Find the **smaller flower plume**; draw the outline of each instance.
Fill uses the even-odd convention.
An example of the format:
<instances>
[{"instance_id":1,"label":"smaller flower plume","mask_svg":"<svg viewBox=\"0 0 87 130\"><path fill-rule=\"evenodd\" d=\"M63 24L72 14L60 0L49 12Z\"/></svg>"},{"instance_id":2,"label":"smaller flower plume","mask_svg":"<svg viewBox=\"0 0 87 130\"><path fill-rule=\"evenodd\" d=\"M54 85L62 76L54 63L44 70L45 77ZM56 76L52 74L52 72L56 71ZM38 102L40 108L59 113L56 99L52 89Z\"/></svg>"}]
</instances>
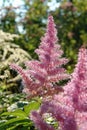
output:
<instances>
[{"instance_id":1,"label":"smaller flower plume","mask_svg":"<svg viewBox=\"0 0 87 130\"><path fill-rule=\"evenodd\" d=\"M33 118L33 120L36 124L36 127L40 129L38 130L53 130L55 129L51 126L47 124L42 120L40 115L36 112L32 112L31 118Z\"/></svg>"},{"instance_id":2,"label":"smaller flower plume","mask_svg":"<svg viewBox=\"0 0 87 130\"><path fill-rule=\"evenodd\" d=\"M39 112L36 113L42 117L41 119L43 123L44 118L44 114L49 113L58 121L59 126L59 130L87 130L87 49L83 47L79 50L78 60L77 64L71 78L71 81L65 86L64 87L64 91L61 93L53 96L52 100L49 102L50 101L45 101L42 105L39 111ZM36 121L34 119L34 115L30 117L34 122L37 125ZM36 127L40 128L37 126L36 126ZM43 128L39 129L42 130L42 129Z\"/></svg>"},{"instance_id":3,"label":"smaller flower plume","mask_svg":"<svg viewBox=\"0 0 87 130\"><path fill-rule=\"evenodd\" d=\"M74 71L72 75L72 79L70 83L68 83L68 85L64 88L67 94L71 97L75 108L79 110L80 111L87 111L87 49L86 49L83 47L82 47L79 52L78 58L78 62Z\"/></svg>"},{"instance_id":4,"label":"smaller flower plume","mask_svg":"<svg viewBox=\"0 0 87 130\"><path fill-rule=\"evenodd\" d=\"M62 58L63 51L61 49L59 44L56 44L58 40L57 37L57 31L55 27L54 21L52 16L49 16L48 19L47 29L45 34L43 38L42 36L41 42L39 48L35 50L35 51L38 56L39 60L32 60L25 63L26 67L27 67L26 70L24 70L20 67L14 64L11 64L11 68L12 68L19 72L19 73L22 77L23 81L25 85L24 92L28 94L28 97L39 96L43 96L43 97L47 95L52 95L59 92L60 91L64 90L55 83L59 82L61 80L67 79L69 77L65 70L62 66L63 65L67 63L69 61L65 58Z\"/></svg>"}]
</instances>

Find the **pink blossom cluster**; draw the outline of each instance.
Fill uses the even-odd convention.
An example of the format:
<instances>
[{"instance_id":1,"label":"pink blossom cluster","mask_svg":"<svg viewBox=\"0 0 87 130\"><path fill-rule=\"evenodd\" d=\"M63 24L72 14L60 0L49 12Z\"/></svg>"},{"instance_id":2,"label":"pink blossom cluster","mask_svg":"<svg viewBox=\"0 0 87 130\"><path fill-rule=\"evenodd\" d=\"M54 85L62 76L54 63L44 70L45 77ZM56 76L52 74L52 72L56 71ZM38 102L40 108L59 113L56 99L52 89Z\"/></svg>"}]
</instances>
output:
<instances>
[{"instance_id":1,"label":"pink blossom cluster","mask_svg":"<svg viewBox=\"0 0 87 130\"><path fill-rule=\"evenodd\" d=\"M55 27L54 21L52 16L49 16L48 20L47 29L45 34L44 37L41 38L41 42L39 48L35 50L35 51L38 56L38 59L40 60L35 60L27 61L25 64L27 68L25 69L20 68L22 67L15 65L17 64L11 64L11 68L16 70L21 75L25 86L23 91L27 94L29 98L31 97L40 96L44 97L47 96L51 96L55 93L59 93L58 92L63 90L62 87L58 86L57 83L61 80L67 79L69 77L62 65L66 64L68 61L67 59L62 57L63 51L61 49L59 44L57 44L58 39L57 38L57 31Z\"/></svg>"},{"instance_id":2,"label":"pink blossom cluster","mask_svg":"<svg viewBox=\"0 0 87 130\"><path fill-rule=\"evenodd\" d=\"M66 85L64 87L64 91L62 93L54 95L52 100L49 102L50 101L45 101L42 105L39 111L40 112L33 111L31 115L31 119L33 120L36 125L36 127L40 130L44 130L43 127L44 124L48 126L47 127L46 130L54 130L54 128L46 123L43 118L45 113L51 113L51 116L53 116L59 124L58 130L87 130L87 48L86 50L83 46L79 51L78 60L78 62L73 73L71 77L71 81ZM38 118L41 118L41 122L40 124Z\"/></svg>"}]
</instances>

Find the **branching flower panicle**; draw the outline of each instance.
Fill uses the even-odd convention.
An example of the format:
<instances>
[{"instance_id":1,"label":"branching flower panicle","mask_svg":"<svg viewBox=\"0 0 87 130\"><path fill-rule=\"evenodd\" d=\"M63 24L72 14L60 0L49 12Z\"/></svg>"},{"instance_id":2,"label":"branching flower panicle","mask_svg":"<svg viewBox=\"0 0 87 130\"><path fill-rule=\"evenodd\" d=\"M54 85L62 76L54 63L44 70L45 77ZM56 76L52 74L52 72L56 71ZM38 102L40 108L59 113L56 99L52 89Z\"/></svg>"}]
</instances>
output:
<instances>
[{"instance_id":1,"label":"branching flower panicle","mask_svg":"<svg viewBox=\"0 0 87 130\"><path fill-rule=\"evenodd\" d=\"M25 63L26 67L27 67L26 70L24 70L18 66L14 64L11 64L11 68L16 70L21 75L25 86L23 91L26 93L27 93L28 97L42 96L51 96L58 92L64 90L55 83L59 82L61 80L67 79L69 77L65 70L62 66L63 65L67 63L69 61L65 58L62 58L63 51L61 49L59 44L56 43L58 42L57 35L57 31L55 27L54 21L52 16L49 16L48 19L47 29L45 34L44 37L41 38L41 42L39 48L34 51L37 53L38 57L39 60L32 60Z\"/></svg>"}]
</instances>

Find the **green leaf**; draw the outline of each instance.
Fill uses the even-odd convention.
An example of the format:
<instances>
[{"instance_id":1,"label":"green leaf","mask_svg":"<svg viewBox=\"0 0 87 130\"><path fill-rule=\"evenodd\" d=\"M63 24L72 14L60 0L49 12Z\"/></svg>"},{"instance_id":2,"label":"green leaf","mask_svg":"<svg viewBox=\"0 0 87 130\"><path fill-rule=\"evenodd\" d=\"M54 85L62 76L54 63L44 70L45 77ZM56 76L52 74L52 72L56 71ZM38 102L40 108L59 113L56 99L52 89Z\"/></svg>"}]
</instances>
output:
<instances>
[{"instance_id":1,"label":"green leaf","mask_svg":"<svg viewBox=\"0 0 87 130\"><path fill-rule=\"evenodd\" d=\"M27 116L25 112L20 109L19 109L17 110L16 110L12 112L5 112L1 115L4 116L8 116L6 115L10 116L13 115L14 116L26 118Z\"/></svg>"},{"instance_id":2,"label":"green leaf","mask_svg":"<svg viewBox=\"0 0 87 130\"><path fill-rule=\"evenodd\" d=\"M10 130L10 127L13 127L15 124L15 127L17 123L17 126L21 124L23 125L30 122L29 119L24 118L26 119L22 118L14 118L12 119L11 119L4 123L0 124L0 130Z\"/></svg>"},{"instance_id":3,"label":"green leaf","mask_svg":"<svg viewBox=\"0 0 87 130\"><path fill-rule=\"evenodd\" d=\"M24 111L27 115L28 116L32 110L37 110L39 108L40 104L39 102L32 102L28 105L24 106Z\"/></svg>"}]
</instances>

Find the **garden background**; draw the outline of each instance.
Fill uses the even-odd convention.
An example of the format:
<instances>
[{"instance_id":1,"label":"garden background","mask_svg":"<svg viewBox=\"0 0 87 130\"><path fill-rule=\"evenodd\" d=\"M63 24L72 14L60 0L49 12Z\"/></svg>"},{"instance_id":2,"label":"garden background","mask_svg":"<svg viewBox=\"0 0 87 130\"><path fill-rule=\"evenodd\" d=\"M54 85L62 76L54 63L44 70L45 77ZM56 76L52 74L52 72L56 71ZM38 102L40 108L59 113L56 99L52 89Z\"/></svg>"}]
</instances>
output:
<instances>
[{"instance_id":1,"label":"garden background","mask_svg":"<svg viewBox=\"0 0 87 130\"><path fill-rule=\"evenodd\" d=\"M22 93L22 88L23 90L24 86L20 77L17 73L9 67L10 64L14 62L19 65L20 65L25 68L24 63L25 61L33 59L38 59L38 58L34 51L38 47L40 43L40 39L44 34L46 29L47 19L50 14L54 17L54 19L58 33L59 42L64 52L63 56L69 59L68 65L63 66L67 69L67 73L72 73L74 68L77 61L77 56L79 48L84 44L86 47L87 41L87 0L74 0L55 0L57 1L51 0L21 0L22 4L14 6L13 1L9 0L2 0L0 7L0 61L0 116L0 129L3 130L26 130L24 129L30 130L34 130L35 128L32 121L28 118L31 110L38 109L42 101L38 98L36 98L29 100L26 99L26 95ZM56 126L56 124L52 119L47 120L51 123Z\"/></svg>"}]
</instances>

